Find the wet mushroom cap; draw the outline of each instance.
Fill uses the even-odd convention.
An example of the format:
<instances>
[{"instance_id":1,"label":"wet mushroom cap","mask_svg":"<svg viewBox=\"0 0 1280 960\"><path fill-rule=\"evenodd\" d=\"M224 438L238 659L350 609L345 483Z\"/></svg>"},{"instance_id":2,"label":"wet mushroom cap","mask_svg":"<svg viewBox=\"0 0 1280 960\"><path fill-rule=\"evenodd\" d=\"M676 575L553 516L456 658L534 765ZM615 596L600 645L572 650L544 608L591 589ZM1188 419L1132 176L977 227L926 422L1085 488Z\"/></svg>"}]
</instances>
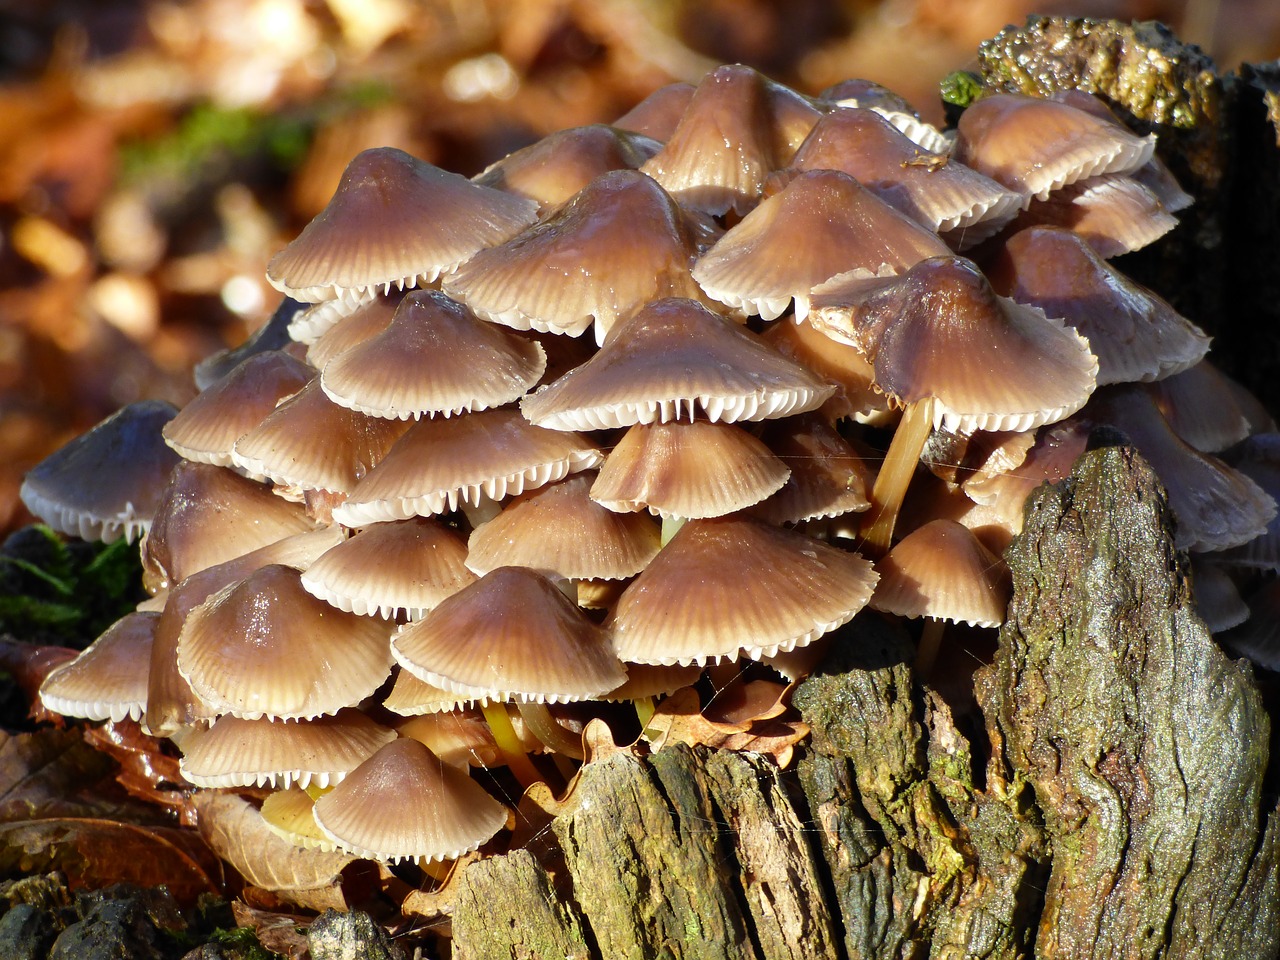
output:
<instances>
[{"instance_id":1,"label":"wet mushroom cap","mask_svg":"<svg viewBox=\"0 0 1280 960\"><path fill-rule=\"evenodd\" d=\"M308 594L300 585L297 571L279 564L258 568L244 580L216 593L187 616L178 645L178 669L195 693L215 709L251 720L263 716L279 719L309 719L333 713L370 695L390 675L389 625L382 621L341 612Z\"/></svg>"},{"instance_id":2,"label":"wet mushroom cap","mask_svg":"<svg viewBox=\"0 0 1280 960\"><path fill-rule=\"evenodd\" d=\"M715 423L782 417L816 408L834 393L835 387L768 347L758 337L688 299L656 300L630 320L616 327L602 349L583 365L526 397L521 403L522 412L531 422L557 430L594 430L694 417L695 411Z\"/></svg>"},{"instance_id":3,"label":"wet mushroom cap","mask_svg":"<svg viewBox=\"0 0 1280 960\"><path fill-rule=\"evenodd\" d=\"M755 659L802 646L851 619L869 600L877 578L868 560L795 532L737 516L687 522L620 598L610 624L620 656L626 661L657 664L708 663L745 653Z\"/></svg>"},{"instance_id":4,"label":"wet mushroom cap","mask_svg":"<svg viewBox=\"0 0 1280 960\"><path fill-rule=\"evenodd\" d=\"M441 603L423 618L400 629L392 639L393 654L402 667L427 683L470 696L554 703L593 698L619 686L626 678L625 669L614 652L608 634L583 615L547 578L522 567L501 567Z\"/></svg>"},{"instance_id":5,"label":"wet mushroom cap","mask_svg":"<svg viewBox=\"0 0 1280 960\"><path fill-rule=\"evenodd\" d=\"M27 473L20 488L20 498L29 510L56 531L72 536L109 543L122 537L130 541L149 527L170 474L179 461L178 455L165 444L161 430L178 412L172 404L161 401L141 401L127 405L43 460Z\"/></svg>"},{"instance_id":6,"label":"wet mushroom cap","mask_svg":"<svg viewBox=\"0 0 1280 960\"><path fill-rule=\"evenodd\" d=\"M368 292L429 283L486 247L505 241L536 219L535 202L475 184L460 175L443 171L392 147L363 150L347 167L338 188L327 207L293 241L271 259L266 274L271 285L297 300L313 302Z\"/></svg>"},{"instance_id":7,"label":"wet mushroom cap","mask_svg":"<svg viewBox=\"0 0 1280 960\"><path fill-rule=\"evenodd\" d=\"M316 801L312 814L321 831L341 848L361 856L394 861L413 859L417 862L455 859L483 844L507 824L507 810L466 774L438 758L422 742L402 737L381 748L330 792ZM404 803L406 797L414 797L414 803Z\"/></svg>"}]
</instances>

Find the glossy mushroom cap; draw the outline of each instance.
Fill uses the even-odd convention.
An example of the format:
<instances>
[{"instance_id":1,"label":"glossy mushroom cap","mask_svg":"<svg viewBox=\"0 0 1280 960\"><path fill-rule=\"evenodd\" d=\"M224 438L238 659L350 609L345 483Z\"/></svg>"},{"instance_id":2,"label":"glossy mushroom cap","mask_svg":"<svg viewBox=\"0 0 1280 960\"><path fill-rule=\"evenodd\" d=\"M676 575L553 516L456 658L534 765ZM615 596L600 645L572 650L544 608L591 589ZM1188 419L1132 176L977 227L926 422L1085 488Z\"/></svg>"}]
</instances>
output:
<instances>
[{"instance_id":1,"label":"glossy mushroom cap","mask_svg":"<svg viewBox=\"0 0 1280 960\"><path fill-rule=\"evenodd\" d=\"M481 249L505 241L537 218L535 202L477 185L459 175L443 171L394 148L384 147L364 151L350 162L329 205L293 241L271 259L266 276L275 288L298 300L312 302L433 282L440 274L450 272Z\"/></svg>"},{"instance_id":2,"label":"glossy mushroom cap","mask_svg":"<svg viewBox=\"0 0 1280 960\"><path fill-rule=\"evenodd\" d=\"M141 401L125 407L47 457L28 472L20 488L21 500L33 514L62 534L110 543L122 537L130 541L148 529L170 474L180 457L165 444L161 429L178 413L174 405L161 401Z\"/></svg>"},{"instance_id":3,"label":"glossy mushroom cap","mask_svg":"<svg viewBox=\"0 0 1280 960\"><path fill-rule=\"evenodd\" d=\"M39 697L48 710L65 716L119 722L125 719L140 720L146 708L148 667L159 613L135 613L122 617L74 659L51 672L41 685Z\"/></svg>"}]
</instances>

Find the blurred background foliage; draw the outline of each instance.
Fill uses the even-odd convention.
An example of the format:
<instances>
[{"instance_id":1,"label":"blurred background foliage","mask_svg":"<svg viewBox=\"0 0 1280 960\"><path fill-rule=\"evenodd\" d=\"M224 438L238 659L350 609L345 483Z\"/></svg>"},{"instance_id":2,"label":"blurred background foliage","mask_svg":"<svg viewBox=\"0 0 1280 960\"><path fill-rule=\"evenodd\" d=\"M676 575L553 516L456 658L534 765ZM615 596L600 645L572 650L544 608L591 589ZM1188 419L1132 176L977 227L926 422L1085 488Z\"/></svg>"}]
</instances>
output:
<instances>
[{"instance_id":1,"label":"blurred background foliage","mask_svg":"<svg viewBox=\"0 0 1280 960\"><path fill-rule=\"evenodd\" d=\"M193 394L190 366L212 350L239 343L267 317L280 298L262 278L267 259L324 206L346 162L360 149L387 143L467 175L556 128L611 120L665 82L696 79L717 62L746 62L808 93L855 75L882 82L906 96L930 121L942 120L936 85L947 73L971 63L977 44L1030 13L1162 20L1213 55L1222 69L1273 58L1280 52L1280 5L1271 0L1089 0L1035 4L1021 0L235 0L155 2L96 0L0 0L0 537L30 521L16 497L22 473L34 463L121 404L147 396L183 402Z\"/></svg>"}]
</instances>

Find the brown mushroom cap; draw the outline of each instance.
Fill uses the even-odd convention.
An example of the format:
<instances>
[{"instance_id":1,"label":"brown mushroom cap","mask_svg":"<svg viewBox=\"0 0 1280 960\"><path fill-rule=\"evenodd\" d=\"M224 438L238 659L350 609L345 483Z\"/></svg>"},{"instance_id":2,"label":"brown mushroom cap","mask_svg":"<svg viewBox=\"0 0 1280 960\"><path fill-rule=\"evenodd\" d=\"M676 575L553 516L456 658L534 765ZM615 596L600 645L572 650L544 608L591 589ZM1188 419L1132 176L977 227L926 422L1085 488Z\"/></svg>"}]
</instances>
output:
<instances>
[{"instance_id":1,"label":"brown mushroom cap","mask_svg":"<svg viewBox=\"0 0 1280 960\"><path fill-rule=\"evenodd\" d=\"M279 564L258 569L243 581L217 592L187 616L178 645L178 669L197 695L216 710L245 718L306 719L333 713L370 695L390 675L389 626L383 621L344 613L311 596L302 588L297 571Z\"/></svg>"},{"instance_id":2,"label":"brown mushroom cap","mask_svg":"<svg viewBox=\"0 0 1280 960\"><path fill-rule=\"evenodd\" d=\"M396 292L388 296L378 295L370 301L363 303L343 316L310 340L306 355L307 361L318 370L322 370L329 361L384 330L391 322L405 293ZM347 301L330 301L313 307L313 312L331 304L341 304Z\"/></svg>"},{"instance_id":3,"label":"brown mushroom cap","mask_svg":"<svg viewBox=\"0 0 1280 960\"><path fill-rule=\"evenodd\" d=\"M495 517L475 528L469 539L466 565L479 575L502 566L522 566L570 579L619 579L633 576L645 567L660 549L660 529L650 519L631 515L621 515L604 508L587 495L597 477L592 472L584 471L515 498Z\"/></svg>"},{"instance_id":4,"label":"brown mushroom cap","mask_svg":"<svg viewBox=\"0 0 1280 960\"><path fill-rule=\"evenodd\" d=\"M486 319L520 330L533 330L579 336L594 322L597 342L603 342L606 332L656 298L668 296L697 297L701 292L689 274L692 261L698 252L696 235L676 202L652 179L634 170L617 170L596 178L549 218L502 245L480 252L444 281L444 290Z\"/></svg>"},{"instance_id":5,"label":"brown mushroom cap","mask_svg":"<svg viewBox=\"0 0 1280 960\"><path fill-rule=\"evenodd\" d=\"M480 846L507 824L507 809L463 772L439 759L422 742L402 737L381 748L313 806L313 817L324 834L341 848L361 856L394 861L411 859L418 862L455 859ZM415 798L413 803L405 803L405 797Z\"/></svg>"},{"instance_id":6,"label":"brown mushroom cap","mask_svg":"<svg viewBox=\"0 0 1280 960\"><path fill-rule=\"evenodd\" d=\"M885 281L849 313L823 307L815 316L814 323L833 327L864 350L874 367L877 387L904 407L932 396L934 426L964 433L976 430L1023 431L1064 418L1082 406L1094 388L1098 363L1084 339L1057 319L1046 318L1043 311L996 296L975 264L957 257L923 260L897 281Z\"/></svg>"},{"instance_id":7,"label":"brown mushroom cap","mask_svg":"<svg viewBox=\"0 0 1280 960\"><path fill-rule=\"evenodd\" d=\"M446 416L500 406L520 397L541 378L547 360L540 345L477 319L469 310L437 291L418 291L405 295L388 326L328 362L321 373L321 386L329 399L341 406L376 417L402 420L440 414Z\"/></svg>"},{"instance_id":8,"label":"brown mushroom cap","mask_svg":"<svg viewBox=\"0 0 1280 960\"><path fill-rule=\"evenodd\" d=\"M53 670L41 684L39 696L46 709L64 716L81 717L92 721L107 720L117 724L125 719L140 720L146 708L148 667L159 614L134 612L118 620L73 660Z\"/></svg>"},{"instance_id":9,"label":"brown mushroom cap","mask_svg":"<svg viewBox=\"0 0 1280 960\"><path fill-rule=\"evenodd\" d=\"M148 529L170 474L180 457L165 444L161 430L178 412L172 404L162 401L141 401L126 406L48 456L27 473L20 488L20 499L32 513L61 534L110 543L123 536L129 541Z\"/></svg>"},{"instance_id":10,"label":"brown mushroom cap","mask_svg":"<svg viewBox=\"0 0 1280 960\"><path fill-rule=\"evenodd\" d=\"M1083 239L1062 229L1036 227L1020 231L1008 239L987 267L986 273L997 293L1041 308L1049 316L1062 318L1088 339L1092 351L1098 358L1098 384L1164 379L1199 362L1209 350L1209 338L1155 294L1130 280L1108 265Z\"/></svg>"},{"instance_id":11,"label":"brown mushroom cap","mask_svg":"<svg viewBox=\"0 0 1280 960\"><path fill-rule=\"evenodd\" d=\"M1118 125L1058 101L1041 99L1017 94L996 94L974 102L960 117L953 157L1029 199L1046 199L1052 191L1085 178L1108 173L1126 173L1144 165L1154 152L1155 136L1138 137Z\"/></svg>"},{"instance_id":12,"label":"brown mushroom cap","mask_svg":"<svg viewBox=\"0 0 1280 960\"><path fill-rule=\"evenodd\" d=\"M938 519L929 522L908 534L875 564L880 578L869 605L875 609L910 618L925 617L994 628L1002 623L1012 591L1011 579L1007 565L984 546L969 529L952 520Z\"/></svg>"},{"instance_id":13,"label":"brown mushroom cap","mask_svg":"<svg viewBox=\"0 0 1280 960\"><path fill-rule=\"evenodd\" d=\"M773 422L761 439L790 470L789 479L776 493L753 508L751 514L772 523L792 523L835 517L868 509L867 491L872 482L873 472L851 444L817 413Z\"/></svg>"},{"instance_id":14,"label":"brown mushroom cap","mask_svg":"<svg viewBox=\"0 0 1280 960\"><path fill-rule=\"evenodd\" d=\"M661 142L668 140L678 125L696 90L695 84L686 82L676 82L660 87L612 123L615 128L642 134Z\"/></svg>"},{"instance_id":15,"label":"brown mushroom cap","mask_svg":"<svg viewBox=\"0 0 1280 960\"><path fill-rule=\"evenodd\" d=\"M867 603L877 578L869 562L860 556L832 547L799 533L740 517L688 521L621 596L610 624L620 656L631 662L663 664L706 663L737 656L741 650L755 659L802 646L851 619Z\"/></svg>"},{"instance_id":16,"label":"brown mushroom cap","mask_svg":"<svg viewBox=\"0 0 1280 960\"><path fill-rule=\"evenodd\" d=\"M569 199L599 176L612 170L637 169L662 148L662 143L648 136L600 123L557 131L529 146L507 155L473 178L476 183L536 200L544 211Z\"/></svg>"},{"instance_id":17,"label":"brown mushroom cap","mask_svg":"<svg viewBox=\"0 0 1280 960\"><path fill-rule=\"evenodd\" d=\"M736 424L696 421L633 425L608 456L591 490L591 499L616 512L647 510L662 517L702 518L720 516L755 505L781 488L791 471L759 439Z\"/></svg>"},{"instance_id":18,"label":"brown mushroom cap","mask_svg":"<svg viewBox=\"0 0 1280 960\"><path fill-rule=\"evenodd\" d=\"M232 449L235 442L274 410L278 403L297 392L315 375L315 370L284 351L272 350L253 355L192 400L161 428L166 443L186 460L226 467L232 465Z\"/></svg>"},{"instance_id":19,"label":"brown mushroom cap","mask_svg":"<svg viewBox=\"0 0 1280 960\"><path fill-rule=\"evenodd\" d=\"M188 781L201 787L266 786L285 788L294 783L303 788L313 784L322 788L337 782L381 747L397 738L394 731L378 724L358 710L344 709L334 715L308 720L275 721L264 718L248 720L229 715L220 717L208 730L193 729L182 740L181 772Z\"/></svg>"},{"instance_id":20,"label":"brown mushroom cap","mask_svg":"<svg viewBox=\"0 0 1280 960\"><path fill-rule=\"evenodd\" d=\"M558 480L569 474L598 465L603 456L596 446L576 434L545 429L528 423L515 408L500 408L448 419L424 420L414 423L378 466L367 474L333 516L349 527L455 510L463 503L478 504L486 497L493 501Z\"/></svg>"},{"instance_id":21,"label":"brown mushroom cap","mask_svg":"<svg viewBox=\"0 0 1280 960\"><path fill-rule=\"evenodd\" d=\"M651 303L635 317L616 328L602 349L585 364L526 397L520 404L525 416L534 423L557 430L591 430L691 418L696 411L712 422L734 422L782 417L819 407L836 389L795 362L782 357L750 333L690 300L666 299Z\"/></svg>"},{"instance_id":22,"label":"brown mushroom cap","mask_svg":"<svg viewBox=\"0 0 1280 960\"><path fill-rule=\"evenodd\" d=\"M339 494L349 494L361 478L377 465L409 427L403 422L370 416L338 406L326 397L317 378L280 406L234 445L233 456L235 463L248 472L269 478L287 491L321 490ZM326 438L322 445L311 441L318 436Z\"/></svg>"},{"instance_id":23,"label":"brown mushroom cap","mask_svg":"<svg viewBox=\"0 0 1280 960\"><path fill-rule=\"evenodd\" d=\"M470 696L552 703L594 698L620 685L626 678L625 669L613 651L608 635L583 615L547 578L522 567L504 567L491 571L475 583L442 602L425 617L401 628L392 639L392 652L402 667L427 683Z\"/></svg>"},{"instance_id":24,"label":"brown mushroom cap","mask_svg":"<svg viewBox=\"0 0 1280 960\"><path fill-rule=\"evenodd\" d=\"M271 259L266 276L273 286L298 300L315 302L373 291L431 283L485 247L504 242L536 219L536 203L475 184L459 175L443 171L392 147L364 150L347 167L338 188L327 207L293 241Z\"/></svg>"},{"instance_id":25,"label":"brown mushroom cap","mask_svg":"<svg viewBox=\"0 0 1280 960\"><path fill-rule=\"evenodd\" d=\"M857 348L821 333L812 323L783 322L771 325L761 338L781 353L837 385L837 393L820 408L832 420L851 417L859 422L875 422L886 415L889 402L873 387L874 371L871 365Z\"/></svg>"},{"instance_id":26,"label":"brown mushroom cap","mask_svg":"<svg viewBox=\"0 0 1280 960\"><path fill-rule=\"evenodd\" d=\"M1173 229L1178 221L1162 205L1153 191L1132 176L1102 175L1082 180L1053 192L1046 200L1033 202L1009 224L1009 230L1022 230L1037 225L1062 227L1081 237L1101 257L1110 259L1146 247Z\"/></svg>"},{"instance_id":27,"label":"brown mushroom cap","mask_svg":"<svg viewBox=\"0 0 1280 960\"><path fill-rule=\"evenodd\" d=\"M921 260L950 254L949 248L931 231L884 202L848 174L821 169L799 173L780 191L767 198L722 237L694 266L692 275L711 298L769 320L781 315L794 297L798 321L808 313L808 295L815 286L836 275L860 268L870 271L900 273Z\"/></svg>"},{"instance_id":28,"label":"brown mushroom cap","mask_svg":"<svg viewBox=\"0 0 1280 960\"><path fill-rule=\"evenodd\" d=\"M310 593L341 610L364 616L376 615L388 619L402 614L416 620L446 598L475 580L474 574L465 566L467 547L453 531L429 518L414 518L403 521L370 525L326 552L303 573L300 584Z\"/></svg>"}]
</instances>

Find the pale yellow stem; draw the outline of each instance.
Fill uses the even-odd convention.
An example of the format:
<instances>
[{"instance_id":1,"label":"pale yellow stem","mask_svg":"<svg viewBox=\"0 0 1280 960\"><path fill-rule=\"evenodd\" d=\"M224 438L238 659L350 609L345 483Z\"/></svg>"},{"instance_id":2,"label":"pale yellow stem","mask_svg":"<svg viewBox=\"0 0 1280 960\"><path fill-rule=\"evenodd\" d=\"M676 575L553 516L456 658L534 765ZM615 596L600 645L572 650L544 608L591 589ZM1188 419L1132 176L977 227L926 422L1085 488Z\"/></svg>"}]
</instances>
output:
<instances>
[{"instance_id":1,"label":"pale yellow stem","mask_svg":"<svg viewBox=\"0 0 1280 960\"><path fill-rule=\"evenodd\" d=\"M490 703L481 708L497 746L507 766L525 788L539 782L545 782L545 778L540 774L526 753L513 727L505 705Z\"/></svg>"},{"instance_id":2,"label":"pale yellow stem","mask_svg":"<svg viewBox=\"0 0 1280 960\"><path fill-rule=\"evenodd\" d=\"M932 429L933 409L933 398L925 398L906 407L877 476L870 498L871 506L864 516L861 532L863 539L861 551L870 558L877 559L887 552L892 542L892 535L897 516L925 444Z\"/></svg>"},{"instance_id":3,"label":"pale yellow stem","mask_svg":"<svg viewBox=\"0 0 1280 960\"><path fill-rule=\"evenodd\" d=\"M945 627L945 620L929 617L925 617L918 645L915 667L918 676L925 677L930 674L936 661Z\"/></svg>"}]
</instances>

